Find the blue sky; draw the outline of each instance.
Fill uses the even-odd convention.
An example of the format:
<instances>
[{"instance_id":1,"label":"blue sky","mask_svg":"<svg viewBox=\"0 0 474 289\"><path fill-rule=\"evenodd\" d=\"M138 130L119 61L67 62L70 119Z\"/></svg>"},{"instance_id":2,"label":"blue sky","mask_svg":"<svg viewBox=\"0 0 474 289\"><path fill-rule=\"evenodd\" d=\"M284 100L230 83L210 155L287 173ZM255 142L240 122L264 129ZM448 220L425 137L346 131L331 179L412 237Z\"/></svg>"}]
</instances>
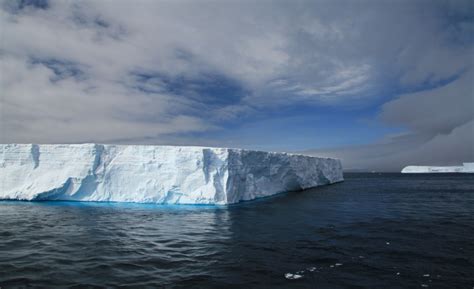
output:
<instances>
[{"instance_id":1,"label":"blue sky","mask_svg":"<svg viewBox=\"0 0 474 289\"><path fill-rule=\"evenodd\" d=\"M83 142L222 146L281 151L301 151L310 154L340 157L348 168L366 170L397 170L407 163L438 164L453 164L474 159L474 107L472 67L474 26L472 1L365 1L153 1L88 1L25 0L1 2L1 112L0 142L79 143Z\"/></svg>"},{"instance_id":2,"label":"blue sky","mask_svg":"<svg viewBox=\"0 0 474 289\"><path fill-rule=\"evenodd\" d=\"M197 137L219 140L228 146L280 151L295 150L303 150L313 148L319 148L368 143L375 141L388 133L400 132L401 128L381 124L374 120L377 111L375 107L354 110L348 109L336 109L329 107L314 107L297 106L268 112L263 115L253 116L227 124L221 129L200 133Z\"/></svg>"}]
</instances>

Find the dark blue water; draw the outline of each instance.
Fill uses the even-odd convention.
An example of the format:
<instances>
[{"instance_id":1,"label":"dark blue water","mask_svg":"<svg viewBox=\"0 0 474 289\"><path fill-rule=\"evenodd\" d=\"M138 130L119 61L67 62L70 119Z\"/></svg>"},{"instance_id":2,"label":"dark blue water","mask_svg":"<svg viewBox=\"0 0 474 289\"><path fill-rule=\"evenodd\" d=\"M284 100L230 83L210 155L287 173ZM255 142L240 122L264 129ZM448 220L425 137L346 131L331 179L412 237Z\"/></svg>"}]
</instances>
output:
<instances>
[{"instance_id":1,"label":"dark blue water","mask_svg":"<svg viewBox=\"0 0 474 289\"><path fill-rule=\"evenodd\" d=\"M32 287L51 288L119 287L154 288L462 288L472 289L474 285L474 175L347 174L343 183L224 208L199 206L172 207L168 206L58 202L0 202L0 288Z\"/></svg>"}]
</instances>

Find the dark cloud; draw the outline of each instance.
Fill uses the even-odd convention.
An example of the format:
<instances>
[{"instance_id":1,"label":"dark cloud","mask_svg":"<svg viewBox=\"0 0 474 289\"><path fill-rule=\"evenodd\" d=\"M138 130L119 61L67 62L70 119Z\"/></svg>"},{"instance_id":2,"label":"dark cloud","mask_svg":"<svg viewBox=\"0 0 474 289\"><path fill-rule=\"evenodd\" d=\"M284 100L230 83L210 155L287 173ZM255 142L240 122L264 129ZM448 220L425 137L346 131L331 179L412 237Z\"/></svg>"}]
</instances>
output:
<instances>
[{"instance_id":1,"label":"dark cloud","mask_svg":"<svg viewBox=\"0 0 474 289\"><path fill-rule=\"evenodd\" d=\"M325 149L306 151L306 153L320 156L337 157L341 159L345 170L350 171L389 171L398 172L404 167L408 165L458 165L464 162L474 162L474 122L471 121L459 127L458 127L448 134L438 134L434 136L413 135L409 135L392 139L388 139L380 143L362 146L357 146L332 149Z\"/></svg>"},{"instance_id":2,"label":"dark cloud","mask_svg":"<svg viewBox=\"0 0 474 289\"><path fill-rule=\"evenodd\" d=\"M56 59L38 59L34 58L29 62L33 65L41 65L51 70L55 74L50 77L50 81L54 82L66 79L71 77L77 80L84 78L86 74L85 74L83 70L84 68L77 64L69 61L64 61Z\"/></svg>"},{"instance_id":3,"label":"dark cloud","mask_svg":"<svg viewBox=\"0 0 474 289\"><path fill-rule=\"evenodd\" d=\"M474 80L472 71L468 71L456 80L444 86L438 88L411 94L406 94L383 105L379 118L387 123L402 125L410 130L410 132L399 136L386 138L378 143L363 146L309 151L310 154L336 156L343 160L345 168L349 170L356 170L399 171L406 165L454 165L474 161Z\"/></svg>"},{"instance_id":4,"label":"dark cloud","mask_svg":"<svg viewBox=\"0 0 474 289\"><path fill-rule=\"evenodd\" d=\"M415 93L402 95L395 99L383 105L380 117L383 121L392 124L400 124L418 133L435 134L447 134L457 127L466 123L473 119L474 115L474 76L471 69L461 75L459 78L444 86Z\"/></svg>"},{"instance_id":5,"label":"dark cloud","mask_svg":"<svg viewBox=\"0 0 474 289\"><path fill-rule=\"evenodd\" d=\"M51 6L50 5L48 0L14 0L10 1L6 1L2 3L4 8L13 13L17 13L25 9L39 9L43 10L47 9Z\"/></svg>"}]
</instances>

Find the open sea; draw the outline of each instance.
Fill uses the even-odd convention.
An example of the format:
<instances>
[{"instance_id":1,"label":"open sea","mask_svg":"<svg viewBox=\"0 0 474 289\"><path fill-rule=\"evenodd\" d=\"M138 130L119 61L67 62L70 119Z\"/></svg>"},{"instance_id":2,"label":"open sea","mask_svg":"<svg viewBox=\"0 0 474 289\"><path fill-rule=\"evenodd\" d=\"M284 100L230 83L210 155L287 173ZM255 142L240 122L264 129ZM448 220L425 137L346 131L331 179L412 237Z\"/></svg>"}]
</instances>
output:
<instances>
[{"instance_id":1,"label":"open sea","mask_svg":"<svg viewBox=\"0 0 474 289\"><path fill-rule=\"evenodd\" d=\"M391 174L346 174L345 182L323 187L225 207L205 206L169 206L109 203L53 202L0 202L0 289L15 288L227 288L459 288L472 289L474 285L474 174L427 174L413 175Z\"/></svg>"}]
</instances>

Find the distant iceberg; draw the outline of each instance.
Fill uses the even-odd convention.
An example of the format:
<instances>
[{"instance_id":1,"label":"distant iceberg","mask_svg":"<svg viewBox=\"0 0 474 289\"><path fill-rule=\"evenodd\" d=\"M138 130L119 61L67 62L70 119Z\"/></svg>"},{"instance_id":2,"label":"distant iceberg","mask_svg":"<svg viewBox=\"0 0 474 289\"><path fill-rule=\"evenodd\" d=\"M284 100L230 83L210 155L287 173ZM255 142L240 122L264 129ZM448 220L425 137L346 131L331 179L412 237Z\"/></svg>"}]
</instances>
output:
<instances>
[{"instance_id":1,"label":"distant iceberg","mask_svg":"<svg viewBox=\"0 0 474 289\"><path fill-rule=\"evenodd\" d=\"M463 163L463 165L461 166L408 166L402 169L401 173L474 173L474 163Z\"/></svg>"},{"instance_id":2,"label":"distant iceberg","mask_svg":"<svg viewBox=\"0 0 474 289\"><path fill-rule=\"evenodd\" d=\"M343 181L342 165L339 160L284 153L265 152L235 149L180 146L112 145L93 144L49 145L26 144L2 144L0 148L0 200L57 200L130 202L168 204L230 204L273 195L282 192L300 190Z\"/></svg>"}]
</instances>

